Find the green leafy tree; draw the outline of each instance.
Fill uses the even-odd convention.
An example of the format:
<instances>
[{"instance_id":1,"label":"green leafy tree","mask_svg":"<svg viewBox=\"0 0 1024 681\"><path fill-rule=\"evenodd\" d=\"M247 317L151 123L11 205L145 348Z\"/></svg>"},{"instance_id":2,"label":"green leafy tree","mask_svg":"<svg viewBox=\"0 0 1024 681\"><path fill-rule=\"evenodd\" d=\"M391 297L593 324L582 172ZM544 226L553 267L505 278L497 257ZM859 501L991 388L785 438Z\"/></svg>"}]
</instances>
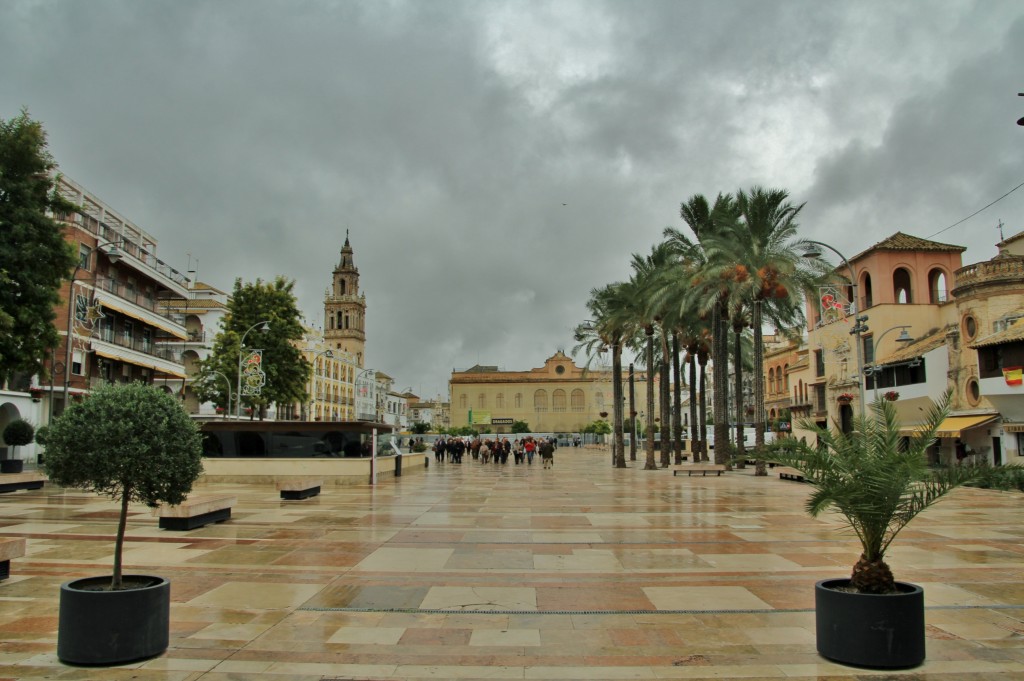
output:
<instances>
[{"instance_id":1,"label":"green leafy tree","mask_svg":"<svg viewBox=\"0 0 1024 681\"><path fill-rule=\"evenodd\" d=\"M424 434L430 432L430 424L423 422L417 421L412 424L411 431L414 434Z\"/></svg>"},{"instance_id":2,"label":"green leafy tree","mask_svg":"<svg viewBox=\"0 0 1024 681\"><path fill-rule=\"evenodd\" d=\"M199 379L195 385L198 397L204 401L213 401L216 405L227 408L227 385L213 372L219 372L229 379L233 392L237 388L240 365L240 342L245 334L245 350L263 349L262 369L267 375L259 396L233 396L245 407L249 407L262 418L268 405L274 403L289 404L309 400L305 389L313 368L302 355L297 345L303 336L302 317L293 291L294 281L278 276L272 283L258 279L253 283L244 284L237 278L228 306L228 313L222 320L222 330L217 334L210 357L200 362ZM264 332L258 324L268 321L268 329Z\"/></svg>"},{"instance_id":3,"label":"green leafy tree","mask_svg":"<svg viewBox=\"0 0 1024 681\"><path fill-rule=\"evenodd\" d=\"M25 110L18 116L9 120L0 119L0 386L10 381L16 372L44 374L43 359L60 341L54 322L56 305L60 302L59 288L76 263L72 246L65 242L60 225L49 216L53 213L72 210L74 206L56 194L53 173L57 165L48 152L45 132L40 123L30 119Z\"/></svg>"},{"instance_id":4,"label":"green leafy tree","mask_svg":"<svg viewBox=\"0 0 1024 681\"><path fill-rule=\"evenodd\" d=\"M138 502L152 506L181 503L202 471L202 441L198 428L174 397L153 386L136 383L103 385L81 403L73 403L48 427L45 469L52 482L63 487L80 488L110 497L121 504L115 547L111 590L122 589L122 551L129 503Z\"/></svg>"},{"instance_id":5,"label":"green leafy tree","mask_svg":"<svg viewBox=\"0 0 1024 681\"><path fill-rule=\"evenodd\" d=\"M35 434L35 430L31 423L22 419L17 419L10 422L3 430L3 438L5 443L13 447L24 446L32 443Z\"/></svg>"},{"instance_id":6,"label":"green leafy tree","mask_svg":"<svg viewBox=\"0 0 1024 681\"><path fill-rule=\"evenodd\" d=\"M982 478L985 472L980 467L956 465L933 471L928 466L926 452L935 440L936 433L949 411L949 392L929 410L924 427L903 447L900 421L892 401L878 400L871 405L871 414L858 417L851 433L822 429L810 421L803 421L802 427L815 432L819 445L812 445L788 437L774 446L773 459L800 470L814 489L806 503L806 512L815 517L831 507L837 510L862 543L862 553L852 572L850 585L865 593L881 594L896 592L894 577L884 558L887 549L898 534L914 517L957 487Z\"/></svg>"},{"instance_id":7,"label":"green leafy tree","mask_svg":"<svg viewBox=\"0 0 1024 681\"><path fill-rule=\"evenodd\" d=\"M511 432L515 434L522 433L526 433L530 432L530 428L528 422L518 420L514 421L511 427Z\"/></svg>"}]
</instances>

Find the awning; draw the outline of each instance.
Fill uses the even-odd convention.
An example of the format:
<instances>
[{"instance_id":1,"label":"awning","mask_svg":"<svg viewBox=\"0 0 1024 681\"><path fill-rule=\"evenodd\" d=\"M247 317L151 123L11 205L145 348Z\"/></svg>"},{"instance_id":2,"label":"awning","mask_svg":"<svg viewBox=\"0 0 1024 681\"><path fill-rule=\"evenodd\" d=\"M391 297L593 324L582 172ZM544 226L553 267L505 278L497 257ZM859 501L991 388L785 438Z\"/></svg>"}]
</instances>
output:
<instances>
[{"instance_id":1,"label":"awning","mask_svg":"<svg viewBox=\"0 0 1024 681\"><path fill-rule=\"evenodd\" d=\"M97 302L103 307L112 309L130 318L139 320L158 328L176 338L184 341L188 336L182 328L177 328L174 324L157 313L148 311L143 312L141 308L136 310L127 302L122 302L111 295L98 291L96 297Z\"/></svg>"},{"instance_id":2,"label":"awning","mask_svg":"<svg viewBox=\"0 0 1024 681\"><path fill-rule=\"evenodd\" d=\"M94 347L93 351L99 356L148 368L180 378L187 378L186 374L180 369L175 368L166 361L158 359L152 364L142 364L136 359L126 357L115 350L111 350L101 347Z\"/></svg>"},{"instance_id":3,"label":"awning","mask_svg":"<svg viewBox=\"0 0 1024 681\"><path fill-rule=\"evenodd\" d=\"M936 433L937 438L960 438L962 431L988 424L996 420L999 415L989 414L961 416L949 416L940 425ZM919 434L924 427L917 425L900 429L900 434L904 436L913 436Z\"/></svg>"}]
</instances>

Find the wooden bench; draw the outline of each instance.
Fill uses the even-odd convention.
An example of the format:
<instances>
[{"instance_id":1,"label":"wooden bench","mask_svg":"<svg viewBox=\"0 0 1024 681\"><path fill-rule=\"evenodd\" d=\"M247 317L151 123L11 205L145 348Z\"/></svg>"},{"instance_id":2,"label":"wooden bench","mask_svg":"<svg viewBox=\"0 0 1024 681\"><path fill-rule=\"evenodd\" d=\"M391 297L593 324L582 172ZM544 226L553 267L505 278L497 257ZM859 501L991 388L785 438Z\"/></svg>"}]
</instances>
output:
<instances>
[{"instance_id":1,"label":"wooden bench","mask_svg":"<svg viewBox=\"0 0 1024 681\"><path fill-rule=\"evenodd\" d=\"M687 472L689 478L693 473L698 472L702 473L702 476L706 476L710 472L715 472L718 477L726 470L724 465L720 464L700 463L701 464L693 463L694 464L676 465L671 467L674 476L683 471Z\"/></svg>"},{"instance_id":2,"label":"wooden bench","mask_svg":"<svg viewBox=\"0 0 1024 681\"><path fill-rule=\"evenodd\" d=\"M7 493L23 489L28 490L41 489L47 479L42 473L26 472L21 473L16 473L0 474L0 493Z\"/></svg>"},{"instance_id":3,"label":"wooden bench","mask_svg":"<svg viewBox=\"0 0 1024 681\"><path fill-rule=\"evenodd\" d=\"M803 482L805 478L803 473L797 469L783 466L779 466L775 469L779 474L780 479L785 479Z\"/></svg>"},{"instance_id":4,"label":"wooden bench","mask_svg":"<svg viewBox=\"0 0 1024 681\"><path fill-rule=\"evenodd\" d=\"M280 498L287 500L301 500L319 495L323 484L323 479L317 478L289 478L276 481L276 488L280 493Z\"/></svg>"},{"instance_id":5,"label":"wooden bench","mask_svg":"<svg viewBox=\"0 0 1024 681\"><path fill-rule=\"evenodd\" d=\"M22 538L0 538L0 580L7 579L10 574L10 560L16 558L24 556L26 549L26 539Z\"/></svg>"},{"instance_id":6,"label":"wooden bench","mask_svg":"<svg viewBox=\"0 0 1024 681\"><path fill-rule=\"evenodd\" d=\"M211 523L223 522L231 517L231 509L237 502L237 497L233 495L202 495L188 498L183 502L174 506L165 504L153 510L153 514L159 516L159 527L163 529L183 531L199 528Z\"/></svg>"}]
</instances>

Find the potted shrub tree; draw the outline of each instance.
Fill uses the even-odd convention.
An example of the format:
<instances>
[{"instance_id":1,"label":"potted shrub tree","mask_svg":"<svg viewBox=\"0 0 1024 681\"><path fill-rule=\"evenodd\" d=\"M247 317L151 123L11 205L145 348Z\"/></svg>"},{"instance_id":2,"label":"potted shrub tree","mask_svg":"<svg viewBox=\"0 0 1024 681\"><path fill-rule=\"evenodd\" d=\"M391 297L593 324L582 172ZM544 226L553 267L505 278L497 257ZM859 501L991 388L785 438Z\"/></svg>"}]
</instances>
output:
<instances>
[{"instance_id":1,"label":"potted shrub tree","mask_svg":"<svg viewBox=\"0 0 1024 681\"><path fill-rule=\"evenodd\" d=\"M13 448L27 445L33 442L34 434L34 427L28 422L22 419L17 419L7 424L3 431L3 438L5 443ZM23 469L23 461L15 457L12 450L12 457L0 460L0 473L21 473Z\"/></svg>"},{"instance_id":2,"label":"potted shrub tree","mask_svg":"<svg viewBox=\"0 0 1024 681\"><path fill-rule=\"evenodd\" d=\"M815 585L817 649L822 656L838 662L857 666L890 668L913 667L923 662L925 655L924 593L920 586L896 581L884 559L886 551L900 531L920 513L956 487L981 477L981 468L970 466L953 466L935 471L928 468L926 450L934 441L936 432L949 410L949 393L930 409L924 427L904 447L893 402L879 399L871 405L871 414L857 419L852 432L828 431L806 421L801 426L816 433L818 446L787 438L773 446L775 459L800 470L814 489L805 506L810 515L817 516L829 508L836 509L861 542L862 553L849 578L821 580Z\"/></svg>"},{"instance_id":3,"label":"potted shrub tree","mask_svg":"<svg viewBox=\"0 0 1024 681\"><path fill-rule=\"evenodd\" d=\"M67 487L79 488L110 496L121 505L116 535L112 575L72 580L62 584L60 593L57 655L62 661L76 664L109 665L160 655L169 644L170 584L166 579L152 575L122 575L122 553L129 503L140 502L150 506L182 503L201 471L201 438L198 429L174 397L150 385L136 383L108 385L97 390L81 403L72 404L48 429L45 468L52 483Z\"/></svg>"}]
</instances>

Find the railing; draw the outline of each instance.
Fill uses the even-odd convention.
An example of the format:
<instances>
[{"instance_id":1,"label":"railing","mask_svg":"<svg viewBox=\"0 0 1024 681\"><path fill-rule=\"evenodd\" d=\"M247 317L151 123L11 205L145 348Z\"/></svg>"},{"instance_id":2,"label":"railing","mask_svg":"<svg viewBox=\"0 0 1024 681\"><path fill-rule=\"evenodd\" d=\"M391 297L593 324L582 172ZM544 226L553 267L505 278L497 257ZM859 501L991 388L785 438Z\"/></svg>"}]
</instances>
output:
<instances>
[{"instance_id":1,"label":"railing","mask_svg":"<svg viewBox=\"0 0 1024 681\"><path fill-rule=\"evenodd\" d=\"M958 269L954 275L955 286L954 291L963 287L988 282L1004 280L1019 280L1024 278L1024 257L1014 256L974 264Z\"/></svg>"},{"instance_id":2,"label":"railing","mask_svg":"<svg viewBox=\"0 0 1024 681\"><path fill-rule=\"evenodd\" d=\"M101 328L95 334L95 338L105 342L179 364L181 363L180 359L181 351L172 348L156 345L152 339L142 338L137 338L133 336L127 336L123 333L117 333L108 328Z\"/></svg>"},{"instance_id":3,"label":"railing","mask_svg":"<svg viewBox=\"0 0 1024 681\"><path fill-rule=\"evenodd\" d=\"M132 286L114 279L100 278L95 281L95 286L99 289L113 294L120 298L136 305L178 324L184 321L183 315L170 313L166 308L161 311L157 300Z\"/></svg>"}]
</instances>

